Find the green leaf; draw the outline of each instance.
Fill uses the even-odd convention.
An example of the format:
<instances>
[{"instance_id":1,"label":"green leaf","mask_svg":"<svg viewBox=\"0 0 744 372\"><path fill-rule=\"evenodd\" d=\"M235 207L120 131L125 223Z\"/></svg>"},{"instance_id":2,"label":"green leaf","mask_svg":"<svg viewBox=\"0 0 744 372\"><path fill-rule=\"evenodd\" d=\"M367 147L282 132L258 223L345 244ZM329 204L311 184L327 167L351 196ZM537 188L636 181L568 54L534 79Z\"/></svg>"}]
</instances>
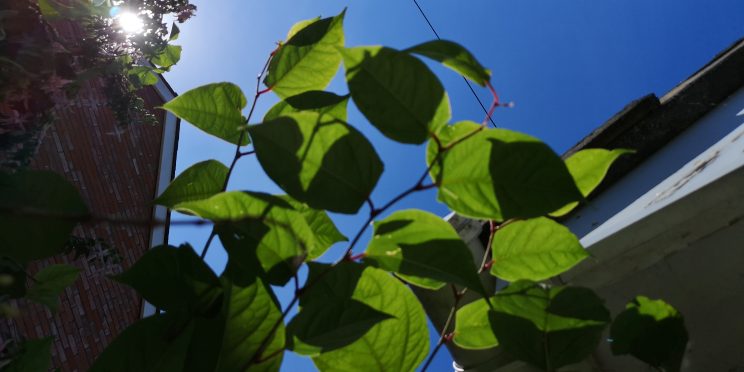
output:
<instances>
[{"instance_id":1,"label":"green leaf","mask_svg":"<svg viewBox=\"0 0 744 372\"><path fill-rule=\"evenodd\" d=\"M147 86L156 84L158 81L158 77L153 73L153 69L147 66L133 66L128 72L129 77L135 79L138 84L142 86Z\"/></svg>"},{"instance_id":2,"label":"green leaf","mask_svg":"<svg viewBox=\"0 0 744 372\"><path fill-rule=\"evenodd\" d=\"M239 87L231 83L213 83L190 90L167 102L162 107L182 119L187 121L206 132L234 144L238 144L245 121L241 113L247 102L243 93ZM248 136L242 135L241 145L247 145L249 141Z\"/></svg>"},{"instance_id":3,"label":"green leaf","mask_svg":"<svg viewBox=\"0 0 744 372\"><path fill-rule=\"evenodd\" d=\"M74 266L61 264L46 266L34 276L36 280L33 285L28 291L27 298L38 303L45 305L54 313L57 311L59 304L59 296L66 288L74 283L79 274L80 270Z\"/></svg>"},{"instance_id":4,"label":"green leaf","mask_svg":"<svg viewBox=\"0 0 744 372\"><path fill-rule=\"evenodd\" d=\"M437 144L430 140L427 159L431 167L431 177L439 187L438 199L459 214L467 217L502 221L513 218L530 218L542 216L582 197L564 163L547 145L528 135L504 129L480 129L478 124L471 122L460 122L451 127L444 127L438 135L443 147L450 143L457 143L437 157ZM477 130L475 134L467 136Z\"/></svg>"},{"instance_id":5,"label":"green leaf","mask_svg":"<svg viewBox=\"0 0 744 372\"><path fill-rule=\"evenodd\" d=\"M132 287L146 300L155 306L169 312L176 312L185 311L189 313L207 315L212 314L219 305L222 294L222 288L218 278L211 270L187 244L177 248L170 246L161 246L150 249L127 271L112 278L117 281Z\"/></svg>"},{"instance_id":6,"label":"green leaf","mask_svg":"<svg viewBox=\"0 0 744 372\"><path fill-rule=\"evenodd\" d=\"M456 313L454 334L453 341L458 347L465 349L478 350L492 348L498 346L498 341L492 329L489 316L492 313L485 299L481 299L470 303L458 309Z\"/></svg>"},{"instance_id":7,"label":"green leaf","mask_svg":"<svg viewBox=\"0 0 744 372\"><path fill-rule=\"evenodd\" d=\"M222 191L229 169L217 160L207 160L193 165L187 169L174 179L166 189L154 202L161 205L171 208L180 203L208 198Z\"/></svg>"},{"instance_id":8,"label":"green leaf","mask_svg":"<svg viewBox=\"0 0 744 372\"><path fill-rule=\"evenodd\" d=\"M288 196L283 197L291 206L303 216L314 235L316 243L313 250L308 252L306 260L310 261L319 257L324 253L335 243L343 241L348 241L348 238L341 233L325 211L313 209L306 204L297 201Z\"/></svg>"},{"instance_id":9,"label":"green leaf","mask_svg":"<svg viewBox=\"0 0 744 372\"><path fill-rule=\"evenodd\" d=\"M53 341L52 336L37 340L30 340L24 341L21 345L21 353L12 360L12 362L2 371L9 372L48 372L51 366L51 349Z\"/></svg>"},{"instance_id":10,"label":"green leaf","mask_svg":"<svg viewBox=\"0 0 744 372\"><path fill-rule=\"evenodd\" d=\"M522 279L540 281L554 276L566 271L587 257L588 253L581 245L577 237L567 228L552 220L544 217L510 223L495 233L492 244L492 254L493 264L491 268L491 274L507 281L513 282Z\"/></svg>"},{"instance_id":11,"label":"green leaf","mask_svg":"<svg viewBox=\"0 0 744 372\"><path fill-rule=\"evenodd\" d=\"M281 312L269 287L260 280L245 280L241 272L237 272L230 265L221 279L224 287L225 295L221 316L212 319L197 319L194 332L187 358L187 364L192 371L218 371L222 372L263 371L278 371L282 358L282 351L285 345L285 333L284 326L281 322ZM272 328L278 321L279 323L260 358L253 359L263 340L271 334Z\"/></svg>"},{"instance_id":12,"label":"green leaf","mask_svg":"<svg viewBox=\"0 0 744 372\"><path fill-rule=\"evenodd\" d=\"M343 47L344 43L343 21L345 10L336 17L327 18L294 26L290 33L297 28L301 28L284 44L280 48L269 64L268 73L264 83L282 98L293 96L306 91L324 89L336 74L341 61L337 48Z\"/></svg>"},{"instance_id":13,"label":"green leaf","mask_svg":"<svg viewBox=\"0 0 744 372\"><path fill-rule=\"evenodd\" d=\"M178 39L180 35L180 28L176 25L175 21L172 25L171 30L169 37L169 41L174 41Z\"/></svg>"},{"instance_id":14,"label":"green leaf","mask_svg":"<svg viewBox=\"0 0 744 372\"><path fill-rule=\"evenodd\" d=\"M286 37L286 40L289 40L301 30L305 28L311 24L316 22L320 20L322 18L318 17L314 18L300 21L295 23L290 29Z\"/></svg>"},{"instance_id":15,"label":"green leaf","mask_svg":"<svg viewBox=\"0 0 744 372\"><path fill-rule=\"evenodd\" d=\"M174 316L173 314L168 313L151 316L138 321L124 330L98 357L91 367L89 372L119 372L142 371L184 371L184 362L193 329L193 323Z\"/></svg>"},{"instance_id":16,"label":"green leaf","mask_svg":"<svg viewBox=\"0 0 744 372\"><path fill-rule=\"evenodd\" d=\"M312 112L300 112L286 115L267 123L251 126L249 131L253 139L257 157L268 176L293 198L306 203L316 209L321 209L350 214L356 213L368 198L382 173L383 165L371 144L361 133L346 123L332 117Z\"/></svg>"},{"instance_id":17,"label":"green leaf","mask_svg":"<svg viewBox=\"0 0 744 372\"><path fill-rule=\"evenodd\" d=\"M167 69L176 64L177 64L181 57L182 47L178 45L171 45L169 44L161 51L155 56L151 58L151 62L156 65L162 68Z\"/></svg>"},{"instance_id":18,"label":"green leaf","mask_svg":"<svg viewBox=\"0 0 744 372\"><path fill-rule=\"evenodd\" d=\"M394 272L409 283L431 289L437 289L448 283L464 286L482 294L487 295L480 281L471 252L451 225L440 217L420 210L405 210L396 212L383 220L374 223L374 234L365 254L364 261L382 269ZM421 283L421 278L430 280Z\"/></svg>"},{"instance_id":19,"label":"green leaf","mask_svg":"<svg viewBox=\"0 0 744 372\"><path fill-rule=\"evenodd\" d=\"M404 143L419 144L424 142L431 134L435 133L451 119L451 112L449 99L441 83L423 62L408 54L385 47L372 46L341 49L346 71L346 77L350 93L356 105L368 120L388 138Z\"/></svg>"},{"instance_id":20,"label":"green leaf","mask_svg":"<svg viewBox=\"0 0 744 372\"><path fill-rule=\"evenodd\" d=\"M627 304L626 309L615 318L610 330L611 347L614 355L625 355L629 354L650 365L670 372L679 371L685 352L688 340L688 336L683 317L675 308L661 300L653 300L643 296L638 296L631 302Z\"/></svg>"},{"instance_id":21,"label":"green leaf","mask_svg":"<svg viewBox=\"0 0 744 372\"><path fill-rule=\"evenodd\" d=\"M491 73L488 69L484 68L469 51L460 45L454 42L445 40L433 40L407 49L406 52L418 54L435 60L450 68L465 77L482 86L484 86L490 81Z\"/></svg>"},{"instance_id":22,"label":"green leaf","mask_svg":"<svg viewBox=\"0 0 744 372\"><path fill-rule=\"evenodd\" d=\"M309 271L308 283L315 282L300 299L300 307L310 307L312 302L318 303L340 301L351 298L368 306L377 311L389 314L393 318L377 323L359 339L348 345L313 357L314 364L322 371L412 371L423 361L429 350L429 339L425 315L419 302L408 287L382 270L345 261L333 268L326 264L309 263Z\"/></svg>"},{"instance_id":23,"label":"green leaf","mask_svg":"<svg viewBox=\"0 0 744 372\"><path fill-rule=\"evenodd\" d=\"M78 222L88 218L88 211L76 188L61 176L50 171L21 171L13 174L0 173L0 256L9 257L22 264L34 260L46 258L62 252L72 230Z\"/></svg>"},{"instance_id":24,"label":"green leaf","mask_svg":"<svg viewBox=\"0 0 744 372\"><path fill-rule=\"evenodd\" d=\"M334 118L345 122L347 119L347 106L349 96L340 96L330 92L322 91L308 91L291 97L289 97L273 106L265 115L263 121L270 121L286 114L304 111L314 111Z\"/></svg>"},{"instance_id":25,"label":"green leaf","mask_svg":"<svg viewBox=\"0 0 744 372\"><path fill-rule=\"evenodd\" d=\"M600 184L606 175L611 165L622 155L633 153L633 150L621 149L610 150L598 149L585 149L575 153L566 159L565 163L575 182L582 195L586 197ZM559 217L565 215L574 209L579 203L573 202L549 214L554 217Z\"/></svg>"},{"instance_id":26,"label":"green leaf","mask_svg":"<svg viewBox=\"0 0 744 372\"><path fill-rule=\"evenodd\" d=\"M377 310L359 301L350 299L330 301L332 302L316 302L302 308L299 314L292 319L287 328L291 344L289 348L294 352L305 355L317 355L347 346L362 337L375 325L387 319L392 318L392 316Z\"/></svg>"},{"instance_id":27,"label":"green leaf","mask_svg":"<svg viewBox=\"0 0 744 372\"><path fill-rule=\"evenodd\" d=\"M283 285L293 276L298 265L302 263L307 252L317 252L316 243L313 233L303 217L288 203L280 198L266 194L250 192L224 192L206 199L181 203L175 206L175 210L192 214L218 222L217 232L227 251L232 263L256 274L268 275L269 283L276 285Z\"/></svg>"},{"instance_id":28,"label":"green leaf","mask_svg":"<svg viewBox=\"0 0 744 372\"><path fill-rule=\"evenodd\" d=\"M547 362L554 368L579 361L594 350L604 327L609 321L609 313L599 298L589 289L578 287L564 287L546 288L532 282L518 281L490 298L492 309L485 300L479 300L466 305L459 309L456 314L454 342L461 348L470 349L486 349L500 345L516 357L548 370ZM549 350L548 357L545 357L545 350Z\"/></svg>"},{"instance_id":29,"label":"green leaf","mask_svg":"<svg viewBox=\"0 0 744 372\"><path fill-rule=\"evenodd\" d=\"M609 311L605 308L601 299L589 289L577 287L560 287L546 288L532 282L520 281L512 284L493 298L495 311L488 314L492 329L501 346L513 356L545 370L554 370L563 366L581 361L592 353L597 347L603 330L610 320Z\"/></svg>"}]
</instances>

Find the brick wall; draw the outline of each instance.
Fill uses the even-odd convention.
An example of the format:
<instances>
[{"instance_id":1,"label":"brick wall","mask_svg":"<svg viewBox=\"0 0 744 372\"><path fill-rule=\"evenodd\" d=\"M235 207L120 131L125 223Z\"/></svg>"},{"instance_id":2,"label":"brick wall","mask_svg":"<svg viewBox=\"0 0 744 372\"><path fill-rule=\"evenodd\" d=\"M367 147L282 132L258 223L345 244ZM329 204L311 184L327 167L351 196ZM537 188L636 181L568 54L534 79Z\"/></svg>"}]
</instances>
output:
<instances>
[{"instance_id":1,"label":"brick wall","mask_svg":"<svg viewBox=\"0 0 744 372\"><path fill-rule=\"evenodd\" d=\"M45 137L31 167L35 169L51 170L63 175L76 186L94 215L112 215L139 220L152 218L151 200L155 197L163 127L137 124L124 128L118 127L111 111L107 106L100 83L94 82L84 89L75 101L56 112L57 120ZM121 258L121 262L105 262L102 255L74 260L72 256L61 256L35 263L29 270L32 274L40 268L53 263L70 263L82 269L80 277L61 297L59 311L54 315L46 308L24 300L17 304L23 314L10 324L9 331L13 336L32 339L53 336L55 340L52 352L53 366L65 371L86 371L97 355L124 329L140 317L142 299L133 291L107 278L107 275L116 274L131 266L149 247L150 228L143 226L99 223L94 225L79 226L72 234L82 237L103 239ZM147 88L140 93L150 106L163 104L153 88ZM161 124L165 118L162 111L158 113Z\"/></svg>"}]
</instances>

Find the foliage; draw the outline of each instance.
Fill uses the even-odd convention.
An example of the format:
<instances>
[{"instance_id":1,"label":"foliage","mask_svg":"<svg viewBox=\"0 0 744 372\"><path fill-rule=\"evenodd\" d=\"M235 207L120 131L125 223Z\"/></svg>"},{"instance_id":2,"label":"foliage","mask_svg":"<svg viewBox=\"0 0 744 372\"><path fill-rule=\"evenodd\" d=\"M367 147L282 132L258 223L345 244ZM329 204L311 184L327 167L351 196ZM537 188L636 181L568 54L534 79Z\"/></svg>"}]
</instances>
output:
<instances>
[{"instance_id":1,"label":"foliage","mask_svg":"<svg viewBox=\"0 0 744 372\"><path fill-rule=\"evenodd\" d=\"M212 236L200 255L190 246L153 248L124 273L112 278L131 287L162 312L138 321L122 333L94 363L93 371L176 370L213 371L278 370L285 349L309 356L321 371L378 370L412 371L424 362L429 349L425 312L408 285L430 289L450 287L456 300L435 351L448 340L465 349L485 349L499 346L514 357L549 372L585 359L597 348L603 331L610 324L615 354L630 354L658 368L677 370L687 339L682 317L668 304L639 297L612 322L608 308L590 288L537 283L565 272L588 256L575 235L549 216L564 215L598 186L612 163L626 150L584 150L564 161L544 143L526 134L467 121L450 124L450 101L437 76L416 55L427 57L492 90L489 73L470 52L452 41L432 41L401 51L379 46L344 47L343 12L335 17L302 21L291 28L287 41L272 53L259 77L268 87L262 91L258 85L250 109L244 92L231 82L200 86L165 104L163 108L236 147L235 159L229 167L211 159L194 165L180 174L154 202L215 224ZM72 188L63 179L41 172L5 174L2 180L3 255L22 263L59 253L74 223L91 218ZM417 183L378 208L369 197L385 169L373 145L346 118L349 96L372 125L388 138L408 145L427 142L425 170ZM450 224L425 211L404 210L379 218L399 201L412 193L437 187L438 199L460 215L487 220L492 227L486 257L474 257ZM235 162L251 153L287 195L270 195L253 191L226 190ZM325 212L357 214L365 203L370 206L369 216L335 264L316 262L332 244L348 241ZM227 268L219 276L201 260L215 235L228 253ZM271 90L284 99L268 111L262 123L250 124L256 100ZM349 95L323 92L343 62ZM485 290L478 275L490 269L490 273L512 283L496 293ZM285 286L291 281L296 291L283 311L271 286ZM353 250L372 221L374 234L363 254L353 255ZM155 60L163 69L170 66L179 52L169 48ZM33 297L33 290L6 285L4 294ZM459 301L468 289L483 298L458 308ZM23 272L4 264L6 276L24 279ZM134 69L141 82L149 81L146 69ZM306 265L310 272L302 284L297 270ZM56 286L43 296L46 303L59 290ZM299 304L299 312L289 320L288 313ZM44 219L44 234L34 223ZM43 197L30 200L29 189ZM499 104L494 92L493 110Z\"/></svg>"},{"instance_id":2,"label":"foliage","mask_svg":"<svg viewBox=\"0 0 744 372\"><path fill-rule=\"evenodd\" d=\"M163 21L164 16L175 15L180 23L192 16L197 8L186 0L20 0L3 2L0 6L0 91L0 168L17 169L25 167L35 153L46 129L55 122L54 108L63 106L91 81L98 79L103 85L106 98L120 126L124 127L137 123L155 124L157 120L136 93L139 88L157 83L157 74L168 70L180 57L181 47L170 43L178 37L178 27L173 23L169 34L168 27ZM118 26L118 16L124 13L136 14L142 21L144 31L138 34L128 34ZM54 31L60 27L73 31L62 33Z\"/></svg>"}]
</instances>

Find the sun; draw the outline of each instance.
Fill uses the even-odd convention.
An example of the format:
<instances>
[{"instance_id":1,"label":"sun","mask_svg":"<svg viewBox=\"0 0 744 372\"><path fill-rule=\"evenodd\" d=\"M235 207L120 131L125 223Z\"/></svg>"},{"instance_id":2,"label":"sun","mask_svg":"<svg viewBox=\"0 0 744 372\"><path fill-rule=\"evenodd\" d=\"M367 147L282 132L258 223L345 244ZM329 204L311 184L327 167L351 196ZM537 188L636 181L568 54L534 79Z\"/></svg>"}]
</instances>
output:
<instances>
[{"instance_id":1,"label":"sun","mask_svg":"<svg viewBox=\"0 0 744 372\"><path fill-rule=\"evenodd\" d=\"M134 13L126 11L122 11L117 17L117 21L119 26L122 30L128 34L137 34L142 32L144 28L144 22Z\"/></svg>"}]
</instances>

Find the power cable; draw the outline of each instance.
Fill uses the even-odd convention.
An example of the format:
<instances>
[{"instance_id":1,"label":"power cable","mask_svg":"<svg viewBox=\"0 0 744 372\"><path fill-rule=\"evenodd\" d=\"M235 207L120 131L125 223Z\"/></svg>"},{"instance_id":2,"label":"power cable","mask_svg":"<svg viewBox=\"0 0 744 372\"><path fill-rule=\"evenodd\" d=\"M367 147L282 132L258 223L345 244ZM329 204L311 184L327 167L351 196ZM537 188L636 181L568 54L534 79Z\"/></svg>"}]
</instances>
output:
<instances>
[{"instance_id":1,"label":"power cable","mask_svg":"<svg viewBox=\"0 0 744 372\"><path fill-rule=\"evenodd\" d=\"M472 94L488 118L493 126L496 127L496 125L491 116L488 110L483 103L480 98L475 91L471 83L467 79L463 77L463 79ZM442 40L435 28L427 16L422 8L419 4L417 0L413 0L413 2L426 22L433 33L438 40Z\"/></svg>"}]
</instances>

